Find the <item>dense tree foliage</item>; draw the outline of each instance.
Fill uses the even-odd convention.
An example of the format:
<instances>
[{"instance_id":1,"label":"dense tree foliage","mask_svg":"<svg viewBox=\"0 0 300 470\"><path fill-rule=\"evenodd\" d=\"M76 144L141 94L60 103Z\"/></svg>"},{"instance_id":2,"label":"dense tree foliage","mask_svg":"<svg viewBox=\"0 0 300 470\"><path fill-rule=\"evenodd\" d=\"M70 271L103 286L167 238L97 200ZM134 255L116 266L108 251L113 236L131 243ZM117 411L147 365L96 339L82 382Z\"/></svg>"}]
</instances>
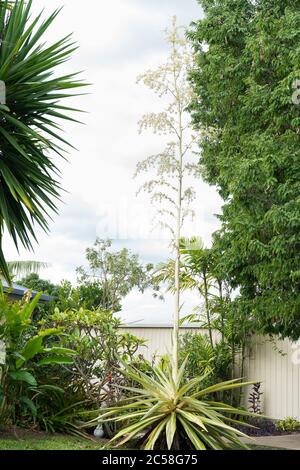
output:
<instances>
[{"instance_id":1,"label":"dense tree foliage","mask_svg":"<svg viewBox=\"0 0 300 470\"><path fill-rule=\"evenodd\" d=\"M222 227L217 236L217 245L222 255L222 269L227 275L232 287L240 289L240 305L247 314L255 317L262 331L295 338L300 336L300 159L299 137L300 121L299 107L292 98L300 73L299 41L300 37L300 3L290 0L220 0L216 1L198 0L205 13L205 18L193 24L189 34L197 54L197 63L191 77L197 97L191 107L195 124L204 128L205 138L201 145L201 166L206 180L217 187L224 200L223 212L221 216Z\"/></svg>"},{"instance_id":2,"label":"dense tree foliage","mask_svg":"<svg viewBox=\"0 0 300 470\"><path fill-rule=\"evenodd\" d=\"M39 275L36 273L30 273L25 277L20 280L20 284L25 287L32 290L46 294L52 295L55 291L57 288L57 286L48 280L41 279Z\"/></svg>"}]
</instances>

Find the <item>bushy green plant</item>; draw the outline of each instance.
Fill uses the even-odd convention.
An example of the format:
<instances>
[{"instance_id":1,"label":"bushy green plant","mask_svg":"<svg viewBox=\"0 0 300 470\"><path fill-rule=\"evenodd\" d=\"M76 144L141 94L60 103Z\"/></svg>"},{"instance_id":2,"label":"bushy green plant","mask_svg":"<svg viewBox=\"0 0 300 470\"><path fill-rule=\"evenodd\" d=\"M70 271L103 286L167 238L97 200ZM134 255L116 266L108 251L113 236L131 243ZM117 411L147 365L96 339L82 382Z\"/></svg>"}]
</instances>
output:
<instances>
[{"instance_id":1,"label":"bushy green plant","mask_svg":"<svg viewBox=\"0 0 300 470\"><path fill-rule=\"evenodd\" d=\"M85 391L85 397L92 403L98 406L104 401L114 401L114 395L119 393L116 387L119 380L118 368L121 360L127 362L132 361L139 347L145 342L130 334L120 331L121 322L113 313L100 310L88 310L82 308L78 310L61 312L57 310L51 317L51 325L56 328L62 328L65 334L61 339L61 344L65 347L75 350L76 354L71 367L64 367L69 373L68 383L76 382L76 387L82 387Z\"/></svg>"},{"instance_id":2,"label":"bushy green plant","mask_svg":"<svg viewBox=\"0 0 300 470\"><path fill-rule=\"evenodd\" d=\"M32 322L32 317L39 300L38 295L31 302L28 295L20 302L10 302L4 293L0 290L0 341L3 349L2 360L0 364L0 423L14 422L18 419L33 419L37 416L36 397L47 390L61 390L56 384L41 383L37 377L45 374L45 367L49 364L72 364L74 351L67 348L48 345L49 338L59 338L62 331L58 328L44 328L38 329Z\"/></svg>"},{"instance_id":3,"label":"bushy green plant","mask_svg":"<svg viewBox=\"0 0 300 470\"><path fill-rule=\"evenodd\" d=\"M250 415L245 411L239 410L210 398L214 393L236 388L247 385L242 383L238 380L225 382L202 388L201 384L205 383L206 376L198 376L188 381L184 380L187 359L178 371L170 362L154 367L150 376L130 366L125 366L121 373L127 378L134 381L140 387L129 387L125 389L133 395L114 406L101 411L98 421L103 422L111 421L126 426L116 434L112 440L119 447L130 441L140 439L141 446L148 450L159 448L164 449L191 449L202 450L211 449L215 450L230 449L231 443L242 448L248 448L238 439L245 435L230 425L241 423L234 418L238 415Z\"/></svg>"},{"instance_id":4,"label":"bushy green plant","mask_svg":"<svg viewBox=\"0 0 300 470\"><path fill-rule=\"evenodd\" d=\"M64 394L49 392L40 394L38 398L39 410L39 425L47 430L54 431L68 430L74 431L77 423L83 420L85 412L99 409L104 403L111 404L121 399L124 393L118 386L125 385L124 376L119 372L120 360L126 363L139 362L139 367L143 363L142 359L135 356L137 349L145 342L132 335L120 331L121 324L119 319L115 317L113 313L99 310L88 310L83 308L78 310L69 310L62 312L57 309L51 317L45 321L49 327L62 329L64 333L59 340L59 347L70 349L75 351L72 364L66 364L62 367L56 364L49 364L46 373L40 377L41 381L54 385L58 383L64 389ZM108 435L115 430L109 426L107 430Z\"/></svg>"},{"instance_id":5,"label":"bushy green plant","mask_svg":"<svg viewBox=\"0 0 300 470\"><path fill-rule=\"evenodd\" d=\"M296 419L292 417L287 417L287 418L280 420L276 422L276 428L280 431L292 433L291 432L299 431L300 429L300 422Z\"/></svg>"},{"instance_id":6,"label":"bushy green plant","mask_svg":"<svg viewBox=\"0 0 300 470\"><path fill-rule=\"evenodd\" d=\"M185 369L185 379L191 379L195 377L195 375L206 376L205 381L205 385L209 386L215 383L225 381L232 378L231 363L231 354L230 349L227 344L223 342L217 343L212 347L209 337L206 335L200 334L186 333L180 337L180 361L183 362L188 355L188 359ZM220 398L224 399L224 395L223 392ZM204 385L202 381L202 386Z\"/></svg>"}]
</instances>

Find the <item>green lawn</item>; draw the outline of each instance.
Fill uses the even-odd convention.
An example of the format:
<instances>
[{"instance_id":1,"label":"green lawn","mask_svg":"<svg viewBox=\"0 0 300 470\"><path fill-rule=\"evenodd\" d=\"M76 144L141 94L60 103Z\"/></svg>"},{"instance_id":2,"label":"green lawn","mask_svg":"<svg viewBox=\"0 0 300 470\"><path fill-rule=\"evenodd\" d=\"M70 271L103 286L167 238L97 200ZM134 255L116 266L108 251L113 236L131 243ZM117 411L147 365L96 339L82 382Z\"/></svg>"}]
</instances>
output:
<instances>
[{"instance_id":1,"label":"green lawn","mask_svg":"<svg viewBox=\"0 0 300 470\"><path fill-rule=\"evenodd\" d=\"M42 432L33 432L18 428L0 431L0 451L11 450L15 451L16 450L98 450L107 449L109 441L104 439L99 441L70 436L69 435L49 434ZM249 447L254 450L281 450L272 448L253 445Z\"/></svg>"},{"instance_id":2,"label":"green lawn","mask_svg":"<svg viewBox=\"0 0 300 470\"><path fill-rule=\"evenodd\" d=\"M35 437L31 437L24 439L8 438L0 439L0 451L3 450L101 450L106 445L106 441L95 442L70 436L61 436L53 435L55 436Z\"/></svg>"},{"instance_id":3,"label":"green lawn","mask_svg":"<svg viewBox=\"0 0 300 470\"><path fill-rule=\"evenodd\" d=\"M12 439L0 439L0 451L11 450L81 450L100 450L104 448L106 443L105 441L97 442L88 441L69 436L49 436L51 437L39 438L28 438L24 440ZM252 446L250 447L254 450L282 450L280 449L274 449L266 447Z\"/></svg>"}]
</instances>

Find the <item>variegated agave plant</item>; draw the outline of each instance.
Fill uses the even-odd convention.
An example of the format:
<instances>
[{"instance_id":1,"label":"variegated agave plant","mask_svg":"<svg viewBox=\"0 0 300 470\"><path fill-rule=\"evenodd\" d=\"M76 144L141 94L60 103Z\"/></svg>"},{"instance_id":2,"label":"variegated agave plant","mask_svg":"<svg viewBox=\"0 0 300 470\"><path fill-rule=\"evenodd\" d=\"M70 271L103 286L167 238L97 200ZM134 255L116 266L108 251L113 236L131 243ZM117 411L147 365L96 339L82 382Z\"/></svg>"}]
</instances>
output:
<instances>
[{"instance_id":1,"label":"variegated agave plant","mask_svg":"<svg viewBox=\"0 0 300 470\"><path fill-rule=\"evenodd\" d=\"M249 385L249 383L242 383L240 379L220 383L201 390L201 383L207 376L197 377L187 383L183 382L186 361L174 375L174 369L171 363L154 367L152 377L130 366L125 367L123 373L128 379L136 383L137 387L123 387L132 395L115 406L103 410L97 420L103 423L107 422L124 423L124 427L115 435L112 441L117 446L121 446L137 438L141 441L144 449L151 450L156 448L210 450L219 450L228 449L232 446L248 449L246 445L239 440L246 435L231 425L246 425L237 419L236 416L251 415L246 411L237 409L229 405L214 401L212 395L217 392L229 390Z\"/></svg>"}]
</instances>

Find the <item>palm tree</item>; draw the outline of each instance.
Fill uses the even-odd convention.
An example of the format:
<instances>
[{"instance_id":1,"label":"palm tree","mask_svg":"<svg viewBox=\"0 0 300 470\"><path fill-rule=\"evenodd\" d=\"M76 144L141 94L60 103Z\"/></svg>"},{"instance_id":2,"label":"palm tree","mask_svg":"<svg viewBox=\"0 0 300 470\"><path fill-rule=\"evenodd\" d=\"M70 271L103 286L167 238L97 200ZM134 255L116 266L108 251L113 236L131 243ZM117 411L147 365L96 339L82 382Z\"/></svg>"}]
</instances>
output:
<instances>
[{"instance_id":1,"label":"palm tree","mask_svg":"<svg viewBox=\"0 0 300 470\"><path fill-rule=\"evenodd\" d=\"M204 300L204 305L207 325L211 346L214 347L213 338L213 331L211 318L210 297L210 291L215 285L216 281L211 273L210 264L210 250L205 248L200 237L193 237L189 239L181 237L179 245L180 247L180 254L181 260L179 269L180 283L180 287L181 291L190 290L196 290ZM156 283L166 283L170 292L174 292L174 280L175 264L174 260L170 259L166 262L158 265L154 278ZM186 318L195 318L194 314Z\"/></svg>"},{"instance_id":2,"label":"palm tree","mask_svg":"<svg viewBox=\"0 0 300 470\"><path fill-rule=\"evenodd\" d=\"M54 163L50 153L63 156L64 151L59 145L70 145L61 137L59 121L66 119L76 121L67 114L74 109L59 104L60 100L72 96L71 90L86 85L73 74L61 76L54 75L56 68L69 59L76 48L70 35L59 40L53 44L47 45L41 41L45 33L52 24L59 12L59 9L42 22L40 13L35 19L31 17L32 0L18 0L14 2L0 1L0 80L5 83L6 93L6 103L0 105L0 270L6 280L10 283L10 275L2 247L4 229L6 228L18 249L19 242L27 249L32 249L32 241L36 240L35 224L48 231L49 212L57 212L56 202L60 194L59 171Z\"/></svg>"},{"instance_id":3,"label":"palm tree","mask_svg":"<svg viewBox=\"0 0 300 470\"><path fill-rule=\"evenodd\" d=\"M22 276L26 276L31 273L39 273L41 269L43 269L49 267L49 264L44 262L38 261L32 261L28 260L30 261L8 261L7 264L9 272L11 278L14 277L20 278Z\"/></svg>"}]
</instances>

